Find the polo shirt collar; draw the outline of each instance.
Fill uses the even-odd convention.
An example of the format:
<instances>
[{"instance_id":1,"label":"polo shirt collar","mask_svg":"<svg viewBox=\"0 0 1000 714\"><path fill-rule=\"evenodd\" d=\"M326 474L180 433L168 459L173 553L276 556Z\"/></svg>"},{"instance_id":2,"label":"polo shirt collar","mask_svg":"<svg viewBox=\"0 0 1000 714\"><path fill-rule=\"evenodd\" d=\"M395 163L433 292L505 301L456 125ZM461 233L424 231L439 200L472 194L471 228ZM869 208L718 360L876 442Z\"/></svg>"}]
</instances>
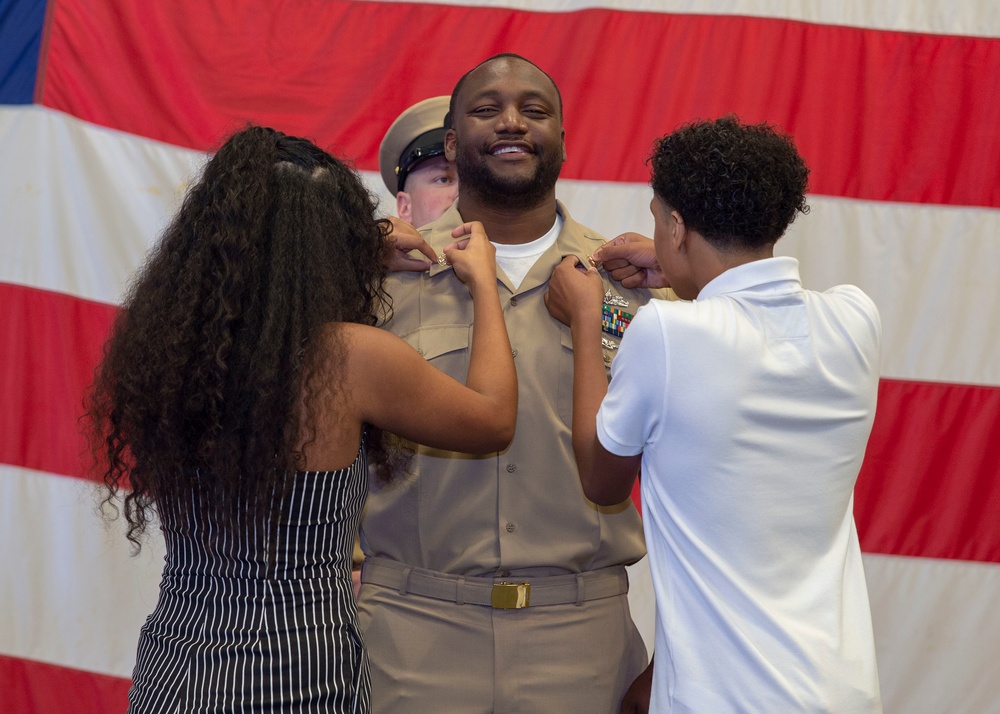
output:
<instances>
[{"instance_id":1,"label":"polo shirt collar","mask_svg":"<svg viewBox=\"0 0 1000 714\"><path fill-rule=\"evenodd\" d=\"M789 256L779 256L749 262L725 271L704 286L695 300L704 300L720 295L751 290L758 292L785 293L801 291L801 281L799 273L799 263L797 259Z\"/></svg>"}]
</instances>

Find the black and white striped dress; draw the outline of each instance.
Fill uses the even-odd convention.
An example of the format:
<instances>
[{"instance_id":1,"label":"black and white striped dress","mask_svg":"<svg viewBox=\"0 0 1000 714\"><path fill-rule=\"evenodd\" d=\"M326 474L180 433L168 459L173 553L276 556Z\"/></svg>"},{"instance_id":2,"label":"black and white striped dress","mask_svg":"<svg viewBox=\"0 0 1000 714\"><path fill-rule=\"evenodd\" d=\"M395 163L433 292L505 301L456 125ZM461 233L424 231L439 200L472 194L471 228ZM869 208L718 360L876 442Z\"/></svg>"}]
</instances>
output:
<instances>
[{"instance_id":1,"label":"black and white striped dress","mask_svg":"<svg viewBox=\"0 0 1000 714\"><path fill-rule=\"evenodd\" d=\"M212 526L203 513L178 524L165 524L166 557L158 604L141 630L132 688L129 693L129 713L164 712L368 712L371 704L368 662L360 634L350 574L353 544L367 489L366 460L362 449L352 466L336 472L299 472L276 527L261 524L238 537L218 538L209 549L196 531Z\"/></svg>"}]
</instances>

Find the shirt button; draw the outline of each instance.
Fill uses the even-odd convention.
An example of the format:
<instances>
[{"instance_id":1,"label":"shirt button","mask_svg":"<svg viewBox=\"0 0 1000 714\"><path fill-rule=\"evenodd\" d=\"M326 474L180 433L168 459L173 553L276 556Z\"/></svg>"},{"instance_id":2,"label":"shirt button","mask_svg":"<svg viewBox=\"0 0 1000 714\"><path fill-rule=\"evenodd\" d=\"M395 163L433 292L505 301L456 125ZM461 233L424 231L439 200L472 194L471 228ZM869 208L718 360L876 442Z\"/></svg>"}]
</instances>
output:
<instances>
[{"instance_id":1,"label":"shirt button","mask_svg":"<svg viewBox=\"0 0 1000 714\"><path fill-rule=\"evenodd\" d=\"M509 473L513 473L517 470L516 464L512 463L508 463L506 466L506 471Z\"/></svg>"},{"instance_id":2,"label":"shirt button","mask_svg":"<svg viewBox=\"0 0 1000 714\"><path fill-rule=\"evenodd\" d=\"M508 533L512 533L516 531L516 526L513 522L508 522L506 525L506 530Z\"/></svg>"},{"instance_id":3,"label":"shirt button","mask_svg":"<svg viewBox=\"0 0 1000 714\"><path fill-rule=\"evenodd\" d=\"M422 356L424 355L424 351L422 348L418 348L417 350L418 354Z\"/></svg>"},{"instance_id":4,"label":"shirt button","mask_svg":"<svg viewBox=\"0 0 1000 714\"><path fill-rule=\"evenodd\" d=\"M516 358L518 354L518 353L517 349L512 349L512 357Z\"/></svg>"},{"instance_id":5,"label":"shirt button","mask_svg":"<svg viewBox=\"0 0 1000 714\"><path fill-rule=\"evenodd\" d=\"M611 364L612 360L612 358L608 355L604 355L603 359L605 364Z\"/></svg>"},{"instance_id":6,"label":"shirt button","mask_svg":"<svg viewBox=\"0 0 1000 714\"><path fill-rule=\"evenodd\" d=\"M508 303L512 306L517 306L518 302L517 298L516 297L512 297Z\"/></svg>"}]
</instances>

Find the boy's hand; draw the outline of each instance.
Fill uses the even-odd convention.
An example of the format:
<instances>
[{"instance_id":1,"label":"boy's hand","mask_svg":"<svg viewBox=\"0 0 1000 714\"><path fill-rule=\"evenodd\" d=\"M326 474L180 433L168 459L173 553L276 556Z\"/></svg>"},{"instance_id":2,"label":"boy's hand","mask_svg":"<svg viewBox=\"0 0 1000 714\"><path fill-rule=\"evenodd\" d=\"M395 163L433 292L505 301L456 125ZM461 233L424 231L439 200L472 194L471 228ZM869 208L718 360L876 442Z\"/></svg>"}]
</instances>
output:
<instances>
[{"instance_id":1,"label":"boy's hand","mask_svg":"<svg viewBox=\"0 0 1000 714\"><path fill-rule=\"evenodd\" d=\"M627 232L614 238L595 251L591 257L596 262L600 262L611 278L626 288L665 288L669 286L657 260L652 239L636 233Z\"/></svg>"},{"instance_id":2,"label":"boy's hand","mask_svg":"<svg viewBox=\"0 0 1000 714\"><path fill-rule=\"evenodd\" d=\"M578 320L594 319L596 325L600 323L604 289L601 277L595 268L586 266L575 256L570 255L563 258L553 271L543 300L551 316L570 327Z\"/></svg>"}]
</instances>

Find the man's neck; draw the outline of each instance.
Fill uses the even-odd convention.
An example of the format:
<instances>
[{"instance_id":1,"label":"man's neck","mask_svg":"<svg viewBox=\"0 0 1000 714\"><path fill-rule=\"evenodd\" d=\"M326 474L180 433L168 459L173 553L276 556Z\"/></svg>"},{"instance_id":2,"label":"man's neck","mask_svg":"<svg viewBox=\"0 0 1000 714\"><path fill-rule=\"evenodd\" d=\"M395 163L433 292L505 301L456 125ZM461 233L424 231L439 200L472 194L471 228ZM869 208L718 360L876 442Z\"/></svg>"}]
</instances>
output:
<instances>
[{"instance_id":1,"label":"man's neck","mask_svg":"<svg viewBox=\"0 0 1000 714\"><path fill-rule=\"evenodd\" d=\"M460 195L458 201L458 209L464 221L480 221L491 241L500 244L524 244L540 238L551 229L556 219L557 207L554 191L537 205L527 208L512 208L492 206L467 195Z\"/></svg>"}]
</instances>

